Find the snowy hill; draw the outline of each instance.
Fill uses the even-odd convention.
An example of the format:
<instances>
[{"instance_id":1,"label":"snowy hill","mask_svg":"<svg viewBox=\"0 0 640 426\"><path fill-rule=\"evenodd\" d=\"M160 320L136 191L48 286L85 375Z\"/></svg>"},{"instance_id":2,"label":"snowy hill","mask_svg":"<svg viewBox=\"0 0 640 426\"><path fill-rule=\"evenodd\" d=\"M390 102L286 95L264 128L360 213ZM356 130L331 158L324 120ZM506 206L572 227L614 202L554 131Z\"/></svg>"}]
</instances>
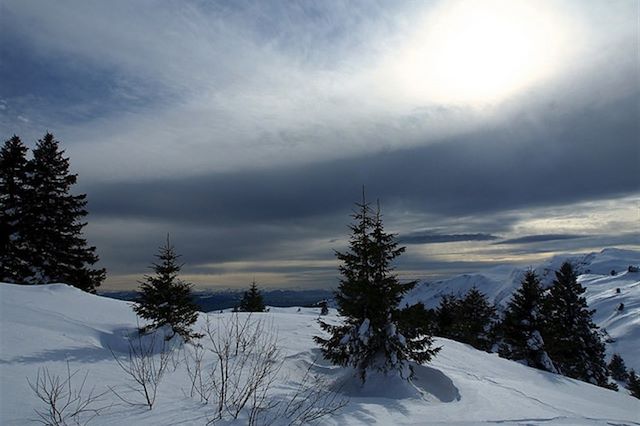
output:
<instances>
[{"instance_id":1,"label":"snowy hill","mask_svg":"<svg viewBox=\"0 0 640 426\"><path fill-rule=\"evenodd\" d=\"M468 424L575 424L585 425L640 424L640 400L588 384L526 367L445 339L436 339L442 350L430 365L417 367L413 386L401 381L372 377L363 389L347 370L329 365L320 358L311 336L321 333L317 323L318 311L313 308L275 308L269 313L254 315L264 320L276 330L284 364L274 388L275 397L285 398L292 393L306 370L310 367L349 400L348 405L338 412L322 420L323 424L337 425ZM47 367L51 373L65 375L68 360L72 369L88 373L87 388L95 386L98 393L110 386L121 387L125 379L108 348L121 355L126 351L125 336L137 328L136 318L127 302L87 294L65 285L27 286L0 284L0 425L23 425L35 418L34 408L41 407L29 387L26 379L34 380L39 367ZM206 423L211 408L188 396L189 383L182 364L178 363L168 373L158 389L158 400L152 410L124 405L109 392L105 396L111 406L89 424L104 425L132 424L137 425L201 425ZM615 304L607 298L612 286L624 284L626 296L631 279L620 273L618 278L605 279L600 275L583 276L603 297L602 306ZM600 318L619 333L624 333L630 320L623 320L620 326L614 317ZM207 315L213 322L230 317L231 313ZM247 424L247 418L241 415L235 424ZM198 325L203 326L207 316L201 313ZM213 358L205 358L205 365L213 362ZM338 320L330 315L328 321Z\"/></svg>"},{"instance_id":2,"label":"snowy hill","mask_svg":"<svg viewBox=\"0 0 640 426\"><path fill-rule=\"evenodd\" d=\"M586 297L589 307L596 310L594 317L595 323L608 334L611 341L607 346L607 352L610 356L614 352L621 354L628 366L640 371L640 335L640 272L628 272L628 266L640 266L640 251L607 248L598 253L571 255L558 255L539 265L532 265L546 286L550 285L554 278L554 271L558 270L563 262L568 260L576 266L579 273L578 280L586 289ZM495 304L504 307L515 289L519 287L525 269L506 265L493 268L482 273L462 275L439 281L422 283L406 296L404 302L410 304L422 302L428 307L436 307L444 294L462 295L475 285ZM625 306L622 311L616 310L622 302ZM617 275L611 275L611 271L615 271Z\"/></svg>"}]
</instances>

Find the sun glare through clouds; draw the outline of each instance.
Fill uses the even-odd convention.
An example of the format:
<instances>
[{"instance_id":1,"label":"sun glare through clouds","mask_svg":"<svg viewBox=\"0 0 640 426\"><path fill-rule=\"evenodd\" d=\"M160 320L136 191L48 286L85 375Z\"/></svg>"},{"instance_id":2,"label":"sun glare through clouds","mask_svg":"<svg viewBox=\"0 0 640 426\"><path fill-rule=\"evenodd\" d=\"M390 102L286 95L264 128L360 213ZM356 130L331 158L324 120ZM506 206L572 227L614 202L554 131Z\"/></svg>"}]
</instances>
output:
<instances>
[{"instance_id":1,"label":"sun glare through clouds","mask_svg":"<svg viewBox=\"0 0 640 426\"><path fill-rule=\"evenodd\" d=\"M430 12L419 29L412 34L391 61L393 78L398 82L399 89L407 98L419 101L478 104L500 101L533 83L553 74L561 65L570 37L571 26L566 17L552 9L547 2L526 3L519 1L492 0L483 2L473 1L445 2L438 10Z\"/></svg>"}]
</instances>

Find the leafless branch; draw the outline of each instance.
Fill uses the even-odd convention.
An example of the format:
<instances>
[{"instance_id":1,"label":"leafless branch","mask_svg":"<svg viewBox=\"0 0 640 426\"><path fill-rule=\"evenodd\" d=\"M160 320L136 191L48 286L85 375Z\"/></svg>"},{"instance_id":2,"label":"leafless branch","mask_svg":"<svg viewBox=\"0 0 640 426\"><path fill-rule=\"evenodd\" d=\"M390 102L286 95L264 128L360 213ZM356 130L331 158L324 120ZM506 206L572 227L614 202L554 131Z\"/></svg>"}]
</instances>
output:
<instances>
[{"instance_id":1,"label":"leafless branch","mask_svg":"<svg viewBox=\"0 0 640 426\"><path fill-rule=\"evenodd\" d=\"M71 371L69 363L67 361L67 373L64 377L51 373L47 367L39 368L34 383L27 378L28 385L46 408L42 409L34 409L39 418L37 421L45 425L61 426L66 425L86 425L102 412L111 407L103 404L103 397L107 392L95 393L95 386L85 393L85 388L88 372L84 374L79 384L74 383L74 378L80 370Z\"/></svg>"},{"instance_id":2,"label":"leafless branch","mask_svg":"<svg viewBox=\"0 0 640 426\"><path fill-rule=\"evenodd\" d=\"M121 370L125 372L131 383L128 387L133 392L138 394L144 398L144 402L136 402L124 396L113 388L109 389L122 401L130 405L146 405L151 411L156 399L158 387L169 365L172 355L165 339L163 339L158 354L155 354L156 346L156 333L150 334L147 342L143 342L143 338L139 333L135 333L129 336L128 345L128 356L124 359L115 354L113 350L109 348L111 353Z\"/></svg>"}]
</instances>

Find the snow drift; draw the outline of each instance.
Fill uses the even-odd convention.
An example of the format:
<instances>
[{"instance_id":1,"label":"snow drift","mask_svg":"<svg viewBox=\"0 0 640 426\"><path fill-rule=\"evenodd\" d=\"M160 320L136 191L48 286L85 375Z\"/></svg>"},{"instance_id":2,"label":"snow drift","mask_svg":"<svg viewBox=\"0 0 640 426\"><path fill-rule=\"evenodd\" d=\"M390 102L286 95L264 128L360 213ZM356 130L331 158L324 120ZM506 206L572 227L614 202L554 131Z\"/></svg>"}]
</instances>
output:
<instances>
[{"instance_id":1,"label":"snow drift","mask_svg":"<svg viewBox=\"0 0 640 426\"><path fill-rule=\"evenodd\" d=\"M530 368L446 339L435 340L442 349L430 365L416 366L416 376L412 383L375 376L362 388L348 370L330 365L320 358L311 336L321 333L317 321L319 308L273 308L271 312L257 315L270 322L276 330L283 360L282 379L277 383L276 392L283 397L292 392L308 367L325 378L329 384L350 399L348 405L334 415L323 418L321 423L333 425L460 424L502 423L507 424L640 424L640 401L627 395ZM1 284L0 293L0 425L23 425L35 418L34 408L39 406L25 379L34 377L39 367L47 367L50 371L64 374L68 360L73 368L88 372L88 384L100 390L110 386L119 386L124 379L110 352L124 350L125 336L137 327L137 321L129 303L87 294L66 285L24 286ZM116 404L92 421L97 425L131 424L142 425L205 424L209 408L187 395L188 382L183 366L179 365L161 383L153 410ZM232 313L208 314L212 320ZM203 325L207 315L201 313L198 325ZM239 418L236 424L246 424L246 418ZM337 321L334 311L327 320Z\"/></svg>"}]
</instances>

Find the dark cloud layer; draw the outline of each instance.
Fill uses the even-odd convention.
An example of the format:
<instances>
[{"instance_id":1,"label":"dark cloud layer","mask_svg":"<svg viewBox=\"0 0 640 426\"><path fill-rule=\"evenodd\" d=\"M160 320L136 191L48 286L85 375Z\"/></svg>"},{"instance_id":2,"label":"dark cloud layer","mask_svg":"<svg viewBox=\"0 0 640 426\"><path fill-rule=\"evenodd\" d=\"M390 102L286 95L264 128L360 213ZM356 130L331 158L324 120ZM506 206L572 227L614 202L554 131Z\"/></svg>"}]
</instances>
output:
<instances>
[{"instance_id":1,"label":"dark cloud layer","mask_svg":"<svg viewBox=\"0 0 640 426\"><path fill-rule=\"evenodd\" d=\"M423 233L412 233L414 234L402 235L398 239L401 244L427 244L451 242L478 241L490 241L500 238L494 235L481 233L469 234L445 234Z\"/></svg>"},{"instance_id":2,"label":"dark cloud layer","mask_svg":"<svg viewBox=\"0 0 640 426\"><path fill-rule=\"evenodd\" d=\"M186 178L97 185L88 188L92 212L100 216L150 218L228 226L246 223L295 223L299 220L344 213L357 198L364 183L370 198L380 198L385 208L407 209L449 216L484 214L528 207L558 205L637 192L640 188L640 180L637 169L640 160L639 129L637 118L640 114L636 96L597 108L593 107L560 117L548 113L534 125L524 120L513 122L509 127L461 137L435 144L338 160L284 168L206 175Z\"/></svg>"},{"instance_id":3,"label":"dark cloud layer","mask_svg":"<svg viewBox=\"0 0 640 426\"><path fill-rule=\"evenodd\" d=\"M589 237L586 235L562 234L543 234L541 235L531 235L510 239L505 240L493 243L497 245L510 244L524 244L542 242L563 240L567 240L583 238Z\"/></svg>"}]
</instances>

